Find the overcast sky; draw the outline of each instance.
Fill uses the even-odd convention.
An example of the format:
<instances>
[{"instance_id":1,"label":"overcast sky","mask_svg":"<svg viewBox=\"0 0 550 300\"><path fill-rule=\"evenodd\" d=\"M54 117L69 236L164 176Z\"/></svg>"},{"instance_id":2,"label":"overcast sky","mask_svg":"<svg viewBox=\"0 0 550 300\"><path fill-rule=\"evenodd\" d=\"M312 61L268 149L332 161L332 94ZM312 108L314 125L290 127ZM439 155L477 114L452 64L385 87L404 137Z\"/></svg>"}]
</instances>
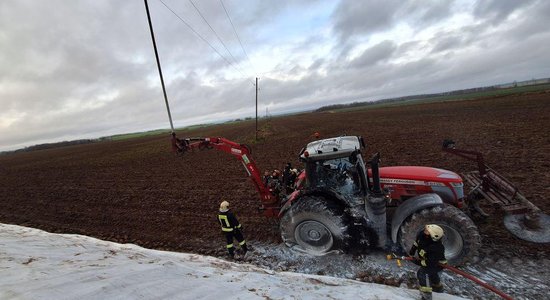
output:
<instances>
[{"instance_id":1,"label":"overcast sky","mask_svg":"<svg viewBox=\"0 0 550 300\"><path fill-rule=\"evenodd\" d=\"M550 1L532 0L443 1L439 0L353 0L331 1L296 0L148 0L169 101L175 127L251 116L255 114L255 78L259 77L259 112L264 116L267 107L271 114L318 107L329 104L374 100L395 96L446 91L550 76L550 25ZM0 5L0 150L11 150L39 143L95 137L170 127L166 111L143 0L1 0Z\"/></svg>"}]
</instances>

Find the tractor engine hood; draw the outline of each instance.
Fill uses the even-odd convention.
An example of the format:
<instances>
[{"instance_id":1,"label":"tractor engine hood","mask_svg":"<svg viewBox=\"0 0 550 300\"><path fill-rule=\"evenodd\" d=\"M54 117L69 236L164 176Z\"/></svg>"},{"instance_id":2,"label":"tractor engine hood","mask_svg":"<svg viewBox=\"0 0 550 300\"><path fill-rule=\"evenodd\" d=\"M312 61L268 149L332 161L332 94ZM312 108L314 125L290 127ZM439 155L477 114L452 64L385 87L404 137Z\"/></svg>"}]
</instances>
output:
<instances>
[{"instance_id":1,"label":"tractor engine hood","mask_svg":"<svg viewBox=\"0 0 550 300\"><path fill-rule=\"evenodd\" d=\"M395 166L391 167L381 167L380 170L381 183L409 184L416 185L421 184L428 185L433 182L444 183L451 182L458 183L462 183L462 178L457 173L442 169L430 167L416 166Z\"/></svg>"},{"instance_id":2,"label":"tractor engine hood","mask_svg":"<svg viewBox=\"0 0 550 300\"><path fill-rule=\"evenodd\" d=\"M436 193L442 198L444 202L461 207L464 196L463 185L463 180L457 173L442 169L430 167L416 166L396 166L392 167L384 167L380 168L380 182L382 187L389 192L392 199L398 199L402 200L419 195L427 193ZM372 170L368 169L370 174ZM369 176L369 180L373 177Z\"/></svg>"}]
</instances>

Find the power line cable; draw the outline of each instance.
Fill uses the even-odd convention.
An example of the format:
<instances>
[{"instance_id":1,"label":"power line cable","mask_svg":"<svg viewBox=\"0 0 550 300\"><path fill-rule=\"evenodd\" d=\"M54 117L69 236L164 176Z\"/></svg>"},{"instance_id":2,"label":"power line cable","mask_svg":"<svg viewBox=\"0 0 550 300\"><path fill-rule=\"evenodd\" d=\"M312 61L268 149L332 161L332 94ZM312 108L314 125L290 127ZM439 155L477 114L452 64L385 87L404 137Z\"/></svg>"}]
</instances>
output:
<instances>
[{"instance_id":1,"label":"power line cable","mask_svg":"<svg viewBox=\"0 0 550 300\"><path fill-rule=\"evenodd\" d=\"M246 76L241 70L237 68L226 58L214 47L203 37L190 25L184 20L173 10L162 0L158 0L169 10L182 22L196 35L212 48L219 56L227 62L227 64L231 66L241 73L241 76L242 74L245 79L247 77Z\"/></svg>"},{"instance_id":2,"label":"power line cable","mask_svg":"<svg viewBox=\"0 0 550 300\"><path fill-rule=\"evenodd\" d=\"M240 38L232 21L224 4L222 0L220 0L220 2L223 8L230 23L236 36L238 40L242 50L250 64L253 68L254 70L254 68L250 59L246 51L245 50Z\"/></svg>"},{"instance_id":3,"label":"power line cable","mask_svg":"<svg viewBox=\"0 0 550 300\"><path fill-rule=\"evenodd\" d=\"M192 0L188 0L192 5L203 20L209 27L214 34L218 39L222 45L233 59L235 63L239 64L238 63L236 59L223 41L220 37L207 20Z\"/></svg>"}]
</instances>

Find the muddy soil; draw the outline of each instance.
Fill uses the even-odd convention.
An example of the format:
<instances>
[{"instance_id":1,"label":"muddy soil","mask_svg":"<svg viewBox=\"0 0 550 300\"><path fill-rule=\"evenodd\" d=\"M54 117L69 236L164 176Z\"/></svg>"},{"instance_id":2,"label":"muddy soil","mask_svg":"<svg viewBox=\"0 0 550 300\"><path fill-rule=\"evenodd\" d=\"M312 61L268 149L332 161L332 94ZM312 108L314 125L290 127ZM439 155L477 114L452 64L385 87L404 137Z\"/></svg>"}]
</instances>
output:
<instances>
[{"instance_id":1,"label":"muddy soil","mask_svg":"<svg viewBox=\"0 0 550 300\"><path fill-rule=\"evenodd\" d=\"M171 153L169 136L155 136L129 140L114 141L0 156L0 222L38 228L53 232L82 234L116 242L137 244L150 248L223 256L223 240L215 217L221 198L230 201L243 226L247 239L254 243L281 245L277 220L265 218L258 209L260 203L258 195L239 162L230 155L212 150L196 151L180 157ZM179 131L178 136L221 136L250 146L257 165L263 170L281 169L288 161L300 168L297 156L300 149L313 139L312 133L319 132L322 138L346 134L363 136L368 146L364 153L365 158L380 151L383 166L400 165L422 165L448 169L459 173L474 170L476 164L440 151L443 139L454 138L458 148L475 150L484 153L488 165L518 186L523 195L546 213L550 214L550 98L549 92L472 100L410 105L333 113L311 113L260 120L260 140L255 142L254 121L213 126L190 131ZM502 224L503 212L485 203L482 208L493 215L485 220L476 219L483 241L480 264L509 263L530 261L545 269L548 280L550 246L525 242L511 235Z\"/></svg>"}]
</instances>

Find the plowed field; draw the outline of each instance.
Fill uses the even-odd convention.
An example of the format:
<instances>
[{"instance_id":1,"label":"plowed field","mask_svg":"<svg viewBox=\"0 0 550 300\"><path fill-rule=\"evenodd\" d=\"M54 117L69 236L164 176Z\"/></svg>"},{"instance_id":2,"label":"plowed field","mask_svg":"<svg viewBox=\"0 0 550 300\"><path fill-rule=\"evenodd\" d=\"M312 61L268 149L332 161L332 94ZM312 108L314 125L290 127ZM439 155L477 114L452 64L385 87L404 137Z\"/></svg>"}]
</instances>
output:
<instances>
[{"instance_id":1,"label":"plowed field","mask_svg":"<svg viewBox=\"0 0 550 300\"><path fill-rule=\"evenodd\" d=\"M213 150L197 151L178 158L170 152L169 136L154 136L121 141L114 141L0 156L0 222L28 226L60 233L75 233L123 243L135 243L146 247L215 255L224 253L224 243L216 218L217 207L222 198L230 201L243 226L247 240L280 243L276 221L265 218L257 209L260 204L257 193L242 167L231 155ZM367 158L374 152L381 152L382 165L424 165L452 170L458 173L476 169L475 164L440 150L443 139L453 138L459 148L477 150L486 156L487 164L517 185L525 196L546 213L550 212L550 93L537 93L496 98L399 106L332 113L309 113L260 121L264 140L254 144L254 121L212 126L196 130L178 132L178 136L219 136L250 145L255 162L263 170L282 168L287 161L300 168L297 158L298 151L310 140L312 132L321 132L321 138L344 134L363 136L368 145L363 155ZM550 255L549 245L529 244L514 237L503 228L501 211L484 206L493 216L487 221L477 221L484 244L482 252L510 257L518 255L536 258Z\"/></svg>"}]
</instances>

